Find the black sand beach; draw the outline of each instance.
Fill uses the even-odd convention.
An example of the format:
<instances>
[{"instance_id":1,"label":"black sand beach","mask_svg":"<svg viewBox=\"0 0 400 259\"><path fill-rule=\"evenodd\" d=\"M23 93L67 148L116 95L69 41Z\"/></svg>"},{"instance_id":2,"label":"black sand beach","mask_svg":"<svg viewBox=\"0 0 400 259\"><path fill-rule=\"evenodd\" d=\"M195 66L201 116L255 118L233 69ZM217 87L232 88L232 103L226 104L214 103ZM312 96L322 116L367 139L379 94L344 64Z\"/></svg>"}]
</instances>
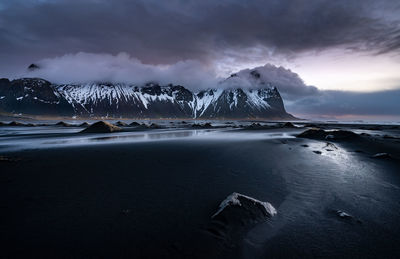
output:
<instances>
[{"instance_id":1,"label":"black sand beach","mask_svg":"<svg viewBox=\"0 0 400 259\"><path fill-rule=\"evenodd\" d=\"M395 258L400 256L400 227L398 223L400 216L400 154L398 129L385 129L363 135L359 125L349 125L341 127L358 133L359 138L320 140L294 137L309 128L284 128L253 130L229 129L225 132L200 134L208 129L199 130L196 138L182 129L181 135L169 133L164 129L143 129L148 139L131 142L124 132L108 136L125 136L126 140L107 142L107 137L100 135L96 143L84 141L80 144L15 148L1 145L0 177L2 258L225 258L295 258L316 257ZM212 215L216 212L221 201L235 191L272 204L277 211L276 215L262 222L240 226L229 236L215 236L209 229ZM54 135L68 139L79 134L74 132L25 135L19 138L45 138L52 143ZM6 143L11 136L4 134L0 139L0 143ZM338 126L323 125L325 130ZM379 153L387 153L387 156L373 156Z\"/></svg>"}]
</instances>

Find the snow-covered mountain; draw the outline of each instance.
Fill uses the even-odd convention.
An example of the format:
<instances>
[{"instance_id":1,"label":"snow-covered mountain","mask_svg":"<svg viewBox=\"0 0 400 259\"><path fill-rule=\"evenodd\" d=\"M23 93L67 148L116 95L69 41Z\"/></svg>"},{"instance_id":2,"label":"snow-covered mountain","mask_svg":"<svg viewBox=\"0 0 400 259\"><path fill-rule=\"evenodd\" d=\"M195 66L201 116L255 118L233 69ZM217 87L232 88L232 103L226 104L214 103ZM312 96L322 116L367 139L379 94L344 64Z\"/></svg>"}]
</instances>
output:
<instances>
[{"instance_id":1,"label":"snow-covered mountain","mask_svg":"<svg viewBox=\"0 0 400 259\"><path fill-rule=\"evenodd\" d=\"M176 85L161 86L152 82L141 87L127 84L95 83L87 84L69 84L61 85L53 84L45 80L36 78L25 78L16 80L0 79L0 109L7 112L30 114L50 115L81 116L98 116L144 118L248 118L289 119L293 118L290 114L286 113L282 99L276 87L268 85L261 89L238 88L222 89L223 88L205 90L198 92L192 92L182 86Z\"/></svg>"}]
</instances>

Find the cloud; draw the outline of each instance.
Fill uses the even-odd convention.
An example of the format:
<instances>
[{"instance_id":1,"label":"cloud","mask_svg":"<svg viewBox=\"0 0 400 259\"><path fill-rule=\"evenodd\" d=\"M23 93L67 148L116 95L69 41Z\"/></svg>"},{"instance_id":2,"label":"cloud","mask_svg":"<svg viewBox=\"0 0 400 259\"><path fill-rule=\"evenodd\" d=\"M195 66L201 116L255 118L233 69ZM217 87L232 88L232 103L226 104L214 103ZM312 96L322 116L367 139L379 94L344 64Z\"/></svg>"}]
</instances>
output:
<instances>
[{"instance_id":1,"label":"cloud","mask_svg":"<svg viewBox=\"0 0 400 259\"><path fill-rule=\"evenodd\" d=\"M24 74L16 76L41 77L55 83L92 82L122 82L142 85L148 82L158 82L163 85L171 83L178 84L195 91L200 89L220 87L225 88L261 88L276 86L282 95L286 108L289 112L299 117L313 118L345 116L395 116L400 117L400 89L365 93L360 92L320 90L313 86L306 85L299 75L288 69L268 64L250 69L240 70L227 79L222 79L217 76L213 67L207 67L203 63L191 60L181 61L171 65L151 65L142 63L139 59L132 57L126 53L120 53L116 55L88 53L81 52L74 54L69 54L53 58L43 59L36 63L41 69L30 71L26 69Z\"/></svg>"},{"instance_id":2,"label":"cloud","mask_svg":"<svg viewBox=\"0 0 400 259\"><path fill-rule=\"evenodd\" d=\"M266 65L249 69L245 69L233 74L227 79L221 82L220 86L226 88L262 88L269 85L277 87L284 99L289 100L297 100L297 99L309 96L314 96L319 94L319 90L314 86L306 85L299 75L281 66L279 67L267 63Z\"/></svg>"},{"instance_id":3,"label":"cloud","mask_svg":"<svg viewBox=\"0 0 400 259\"><path fill-rule=\"evenodd\" d=\"M154 65L144 64L139 60L130 56L126 53L120 53L116 55L107 54L81 53L69 54L54 58L44 59L36 63L41 68L33 71L27 71L23 74L18 76L29 77L41 77L55 83L71 83L100 82L113 82L130 83L140 85L150 82L157 82L161 84L166 85L170 83L183 85L192 89L209 88L216 85L217 79L214 70L205 66L197 61L190 60L182 61L169 65Z\"/></svg>"},{"instance_id":4,"label":"cloud","mask_svg":"<svg viewBox=\"0 0 400 259\"><path fill-rule=\"evenodd\" d=\"M400 35L399 22L400 2L396 0L384 0L380 1L368 0L359 1L355 0L320 0L316 1L302 0L271 1L253 0L249 1L233 0L216 1L212 0L194 1L173 0L169 1L141 0L132 1L124 0L107 1L103 0L54 0L50 1L24 0L4 0L0 9L0 68L7 69L10 60L19 59L19 64L28 63L38 59L63 55L69 53L83 52L116 54L122 51L126 52L147 64L173 64L183 60L197 60L203 63L216 62L229 52L236 53L256 47L265 48L271 53L279 53L291 56L304 51L317 51L337 47L351 49L355 51L372 51L376 54L381 53L400 53Z\"/></svg>"},{"instance_id":5,"label":"cloud","mask_svg":"<svg viewBox=\"0 0 400 259\"><path fill-rule=\"evenodd\" d=\"M305 116L308 118L335 117L347 116L352 117L375 116L387 116L398 117L400 120L400 89L392 90L364 93L360 92L338 91L320 91L319 96L310 96L298 99L293 101L285 102L287 110L292 113L296 114L300 117Z\"/></svg>"}]
</instances>

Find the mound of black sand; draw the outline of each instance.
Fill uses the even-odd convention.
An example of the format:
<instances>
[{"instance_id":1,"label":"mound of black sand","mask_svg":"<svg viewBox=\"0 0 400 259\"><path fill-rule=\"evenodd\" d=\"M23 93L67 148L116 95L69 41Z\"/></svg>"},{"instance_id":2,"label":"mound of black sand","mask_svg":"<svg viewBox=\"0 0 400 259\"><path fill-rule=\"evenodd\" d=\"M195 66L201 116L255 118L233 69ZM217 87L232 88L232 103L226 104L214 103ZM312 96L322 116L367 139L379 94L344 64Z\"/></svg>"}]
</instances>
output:
<instances>
[{"instance_id":1,"label":"mound of black sand","mask_svg":"<svg viewBox=\"0 0 400 259\"><path fill-rule=\"evenodd\" d=\"M207 230L210 233L218 238L226 239L230 239L253 226L259 223L264 222L269 218L273 216L277 213L274 207L270 203L257 200L239 193L232 193L223 201L221 203L217 212L212 217L211 223Z\"/></svg>"},{"instance_id":2,"label":"mound of black sand","mask_svg":"<svg viewBox=\"0 0 400 259\"><path fill-rule=\"evenodd\" d=\"M130 126L126 123L121 121L119 121L115 123L115 126L122 127Z\"/></svg>"},{"instance_id":3,"label":"mound of black sand","mask_svg":"<svg viewBox=\"0 0 400 259\"><path fill-rule=\"evenodd\" d=\"M305 131L296 136L302 138L306 138L320 140L324 140L326 139L334 141L335 140L347 140L359 138L359 135L351 131L339 130L327 131L320 129L316 128L312 128Z\"/></svg>"},{"instance_id":4,"label":"mound of black sand","mask_svg":"<svg viewBox=\"0 0 400 259\"><path fill-rule=\"evenodd\" d=\"M61 121L57 123L56 122L55 126L68 127L73 126L71 124Z\"/></svg>"},{"instance_id":5,"label":"mound of black sand","mask_svg":"<svg viewBox=\"0 0 400 259\"><path fill-rule=\"evenodd\" d=\"M83 133L108 133L120 131L122 129L109 123L104 121L100 121L93 124L80 132Z\"/></svg>"},{"instance_id":6,"label":"mound of black sand","mask_svg":"<svg viewBox=\"0 0 400 259\"><path fill-rule=\"evenodd\" d=\"M140 126L141 124L137 122L133 121L135 122L130 123L129 126Z\"/></svg>"}]
</instances>

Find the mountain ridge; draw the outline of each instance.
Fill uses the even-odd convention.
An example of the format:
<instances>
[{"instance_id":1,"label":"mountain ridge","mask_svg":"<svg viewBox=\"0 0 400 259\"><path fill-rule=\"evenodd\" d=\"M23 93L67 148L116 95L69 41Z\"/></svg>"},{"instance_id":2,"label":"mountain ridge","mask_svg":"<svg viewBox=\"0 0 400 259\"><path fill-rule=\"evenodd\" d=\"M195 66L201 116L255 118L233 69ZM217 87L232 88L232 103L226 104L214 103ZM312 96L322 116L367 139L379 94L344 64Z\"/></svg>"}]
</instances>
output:
<instances>
[{"instance_id":1,"label":"mountain ridge","mask_svg":"<svg viewBox=\"0 0 400 259\"><path fill-rule=\"evenodd\" d=\"M249 118L262 119L296 119L285 111L283 101L277 88L270 85L263 89L244 89L240 88L224 89L210 89L193 92L180 85L173 85L161 86L156 83L149 83L143 86L137 86L132 84L116 83L59 84L55 84L40 78L26 78L16 79L11 81L3 78L0 82L0 109L6 112L29 114L91 117L99 116L144 118L172 118L215 119Z\"/></svg>"}]
</instances>

